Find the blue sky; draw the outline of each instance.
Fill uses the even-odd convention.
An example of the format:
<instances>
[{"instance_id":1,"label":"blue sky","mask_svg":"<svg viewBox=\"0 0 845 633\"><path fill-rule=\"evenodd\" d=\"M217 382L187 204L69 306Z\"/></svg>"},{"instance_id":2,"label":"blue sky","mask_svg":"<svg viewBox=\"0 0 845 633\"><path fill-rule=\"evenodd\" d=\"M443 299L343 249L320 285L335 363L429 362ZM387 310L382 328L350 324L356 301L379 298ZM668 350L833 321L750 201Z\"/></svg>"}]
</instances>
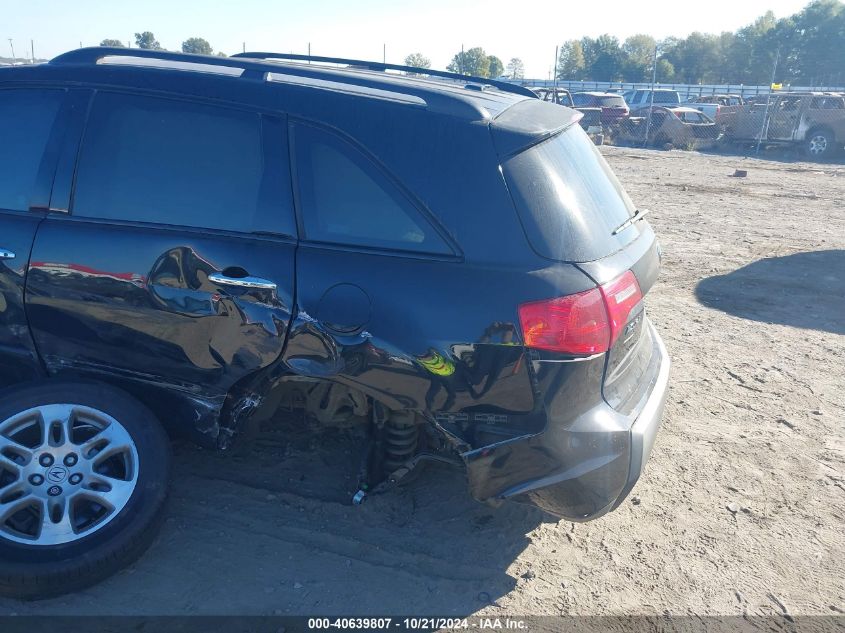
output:
<instances>
[{"instance_id":1,"label":"blue sky","mask_svg":"<svg viewBox=\"0 0 845 633\"><path fill-rule=\"evenodd\" d=\"M466 0L429 0L413 3L381 0L323 1L248 0L221 2L214 0L137 0L130 2L94 0L0 0L0 56L10 56L8 37L13 39L16 55L28 55L31 38L35 41L35 55L48 58L81 45L97 45L104 37L131 41L136 31L152 30L165 48L178 49L182 41L193 36L205 37L216 49L230 54L239 51L245 41L247 49L305 53L310 41L312 54L381 60L385 44L388 61L400 63L408 53L421 52L430 58L435 68L443 68L462 46L480 46L506 63L512 57L523 58L528 76L545 78L553 65L555 46L567 39L607 32L621 38L641 31L660 37L687 34L692 31L719 32L744 26L770 8L779 17L797 12L809 0L675 0L671 1L603 0L596 2L573 0L538 1L523 0L471 2Z\"/></svg>"}]
</instances>

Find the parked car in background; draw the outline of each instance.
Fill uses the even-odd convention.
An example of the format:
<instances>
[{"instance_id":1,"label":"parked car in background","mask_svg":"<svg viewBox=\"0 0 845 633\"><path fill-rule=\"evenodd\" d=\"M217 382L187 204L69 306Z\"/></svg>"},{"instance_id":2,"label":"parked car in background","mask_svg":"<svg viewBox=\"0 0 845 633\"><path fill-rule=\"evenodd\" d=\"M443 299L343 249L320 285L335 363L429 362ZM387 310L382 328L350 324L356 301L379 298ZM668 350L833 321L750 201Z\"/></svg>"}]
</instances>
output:
<instances>
[{"instance_id":1,"label":"parked car in background","mask_svg":"<svg viewBox=\"0 0 845 633\"><path fill-rule=\"evenodd\" d=\"M606 131L601 119L603 111L599 108L576 108L582 115L579 123L591 139L597 145L603 145Z\"/></svg>"},{"instance_id":2,"label":"parked car in background","mask_svg":"<svg viewBox=\"0 0 845 633\"><path fill-rule=\"evenodd\" d=\"M627 93L625 99L631 111L646 106L653 105L669 106L680 105L681 102L680 95L676 90L664 89L638 89Z\"/></svg>"},{"instance_id":3,"label":"parked car in background","mask_svg":"<svg viewBox=\"0 0 845 633\"><path fill-rule=\"evenodd\" d=\"M618 138L620 142L644 143L660 147L669 146L691 149L695 148L699 149L713 146L720 136L720 130L714 121L701 112L693 108L680 106L673 107L656 106L637 109L620 128ZM651 125L648 124L649 113L651 117Z\"/></svg>"},{"instance_id":4,"label":"parked car in background","mask_svg":"<svg viewBox=\"0 0 845 633\"><path fill-rule=\"evenodd\" d=\"M745 103L743 98L739 95L734 95L725 94L721 95L708 95L696 98L683 105L694 108L699 110L718 123L721 124L736 113L739 107Z\"/></svg>"},{"instance_id":5,"label":"parked car in background","mask_svg":"<svg viewBox=\"0 0 845 633\"><path fill-rule=\"evenodd\" d=\"M569 107L574 107L574 105L571 93L567 89L559 88L533 88L532 90L541 100Z\"/></svg>"},{"instance_id":6,"label":"parked car in background","mask_svg":"<svg viewBox=\"0 0 845 633\"><path fill-rule=\"evenodd\" d=\"M574 104L572 95L567 89L559 88L533 88L531 89L541 100L576 109L584 115L579 119L579 124L585 131L594 143L598 145L602 145L604 138L604 130L601 119L602 111L601 107L578 107Z\"/></svg>"},{"instance_id":7,"label":"parked car in background","mask_svg":"<svg viewBox=\"0 0 845 633\"><path fill-rule=\"evenodd\" d=\"M600 108L601 112L601 122L605 125L616 125L629 116L630 111L628 106L624 99L621 95L602 92L577 92L571 95L576 108L587 107L596 108Z\"/></svg>"},{"instance_id":8,"label":"parked car in background","mask_svg":"<svg viewBox=\"0 0 845 633\"><path fill-rule=\"evenodd\" d=\"M479 502L523 502L572 521L592 520L620 506L643 472L660 425L669 382L669 356L646 311L645 298L659 277L660 253L655 233L567 108L554 106L513 84L422 69L426 78L385 73L396 65L362 61L252 53L223 58L140 49L89 48L60 55L48 63L0 70L0 550L0 595L36 598L74 591L106 577L140 555L154 539L167 497L171 458L166 430L190 436L210 450L225 449L249 428L293 408L320 429L355 426L366 443L352 504L392 487L425 460L445 461L464 473L469 491ZM227 506L213 508L225 521Z\"/></svg>"},{"instance_id":9,"label":"parked car in background","mask_svg":"<svg viewBox=\"0 0 845 633\"><path fill-rule=\"evenodd\" d=\"M733 142L760 141L769 144L791 144L803 147L806 154L812 158L825 158L845 148L845 96L834 93L807 92L776 94L772 95L767 108L765 101L740 108L725 128L725 137Z\"/></svg>"}]
</instances>

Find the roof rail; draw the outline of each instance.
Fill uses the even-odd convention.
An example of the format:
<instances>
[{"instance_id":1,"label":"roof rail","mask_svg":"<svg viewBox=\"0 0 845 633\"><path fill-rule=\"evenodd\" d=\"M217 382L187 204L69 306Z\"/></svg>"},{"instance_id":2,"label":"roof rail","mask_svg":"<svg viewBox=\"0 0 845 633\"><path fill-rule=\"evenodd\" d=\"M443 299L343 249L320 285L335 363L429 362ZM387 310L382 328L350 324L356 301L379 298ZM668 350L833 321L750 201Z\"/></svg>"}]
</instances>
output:
<instances>
[{"instance_id":1,"label":"roof rail","mask_svg":"<svg viewBox=\"0 0 845 633\"><path fill-rule=\"evenodd\" d=\"M330 57L264 52L246 52L236 54L230 57L255 60L275 60L302 61L339 64L378 71L394 70L411 73L491 85L503 91L534 98L538 96L527 88L504 81L438 70L380 62Z\"/></svg>"},{"instance_id":2,"label":"roof rail","mask_svg":"<svg viewBox=\"0 0 845 633\"><path fill-rule=\"evenodd\" d=\"M101 60L108 57L145 58L187 63L193 63L207 66L240 67L245 71L243 77L255 79L260 77L250 72L249 66L256 66L245 60L233 63L229 57L222 57L182 53L160 50L134 48L134 49L118 47L87 47L70 51L57 56L50 60L49 65L65 65L96 64Z\"/></svg>"}]
</instances>

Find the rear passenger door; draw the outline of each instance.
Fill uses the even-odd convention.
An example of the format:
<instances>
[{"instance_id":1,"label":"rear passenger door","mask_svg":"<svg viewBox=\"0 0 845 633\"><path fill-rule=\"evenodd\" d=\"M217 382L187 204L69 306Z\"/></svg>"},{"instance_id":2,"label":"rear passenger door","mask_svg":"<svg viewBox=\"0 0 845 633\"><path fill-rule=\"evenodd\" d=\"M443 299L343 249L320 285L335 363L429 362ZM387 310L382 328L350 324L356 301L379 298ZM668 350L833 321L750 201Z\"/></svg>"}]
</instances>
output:
<instances>
[{"instance_id":1,"label":"rear passenger door","mask_svg":"<svg viewBox=\"0 0 845 633\"><path fill-rule=\"evenodd\" d=\"M295 236L284 118L244 109L149 95L102 91L93 95L83 134L72 126L60 160L50 205L52 211L39 228L33 248L27 284L27 310L37 348L49 373L89 374L137 385L162 386L218 405L234 383L273 362L282 352L293 303Z\"/></svg>"},{"instance_id":2,"label":"rear passenger door","mask_svg":"<svg viewBox=\"0 0 845 633\"><path fill-rule=\"evenodd\" d=\"M65 90L24 87L0 87L0 387L38 377L41 370L27 323L24 305L24 293L27 265L35 232L45 212L30 210L47 206L55 159L55 143L51 142L56 121L59 117L66 95Z\"/></svg>"}]
</instances>

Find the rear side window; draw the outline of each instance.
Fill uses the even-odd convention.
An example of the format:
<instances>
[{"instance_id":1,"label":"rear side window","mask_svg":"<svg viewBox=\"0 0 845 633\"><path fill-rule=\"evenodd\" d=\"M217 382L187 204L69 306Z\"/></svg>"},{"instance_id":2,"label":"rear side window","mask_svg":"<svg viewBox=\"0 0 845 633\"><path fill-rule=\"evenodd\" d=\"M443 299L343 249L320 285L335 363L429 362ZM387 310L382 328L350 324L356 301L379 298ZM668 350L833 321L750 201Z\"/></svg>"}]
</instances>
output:
<instances>
[{"instance_id":1,"label":"rear side window","mask_svg":"<svg viewBox=\"0 0 845 633\"><path fill-rule=\"evenodd\" d=\"M510 158L503 165L503 172L530 244L539 255L555 260L578 262L592 261L614 253L633 241L639 234L639 225L635 224L613 235L613 231L630 217L636 208L603 158L579 125L573 125L561 133Z\"/></svg>"},{"instance_id":2,"label":"rear side window","mask_svg":"<svg viewBox=\"0 0 845 633\"><path fill-rule=\"evenodd\" d=\"M60 90L24 89L0 89L0 209L23 211L29 210L30 200L46 145L65 92Z\"/></svg>"},{"instance_id":3,"label":"rear side window","mask_svg":"<svg viewBox=\"0 0 845 633\"><path fill-rule=\"evenodd\" d=\"M294 129L294 141L299 200L305 238L314 241L340 244L441 254L453 252L423 215L368 157L350 143L328 131L305 124L295 124Z\"/></svg>"},{"instance_id":4,"label":"rear side window","mask_svg":"<svg viewBox=\"0 0 845 633\"><path fill-rule=\"evenodd\" d=\"M128 94L100 93L95 99L85 134L78 167L73 208L74 215L87 217L238 231L251 231L258 206L263 173L260 115L202 104Z\"/></svg>"}]
</instances>

